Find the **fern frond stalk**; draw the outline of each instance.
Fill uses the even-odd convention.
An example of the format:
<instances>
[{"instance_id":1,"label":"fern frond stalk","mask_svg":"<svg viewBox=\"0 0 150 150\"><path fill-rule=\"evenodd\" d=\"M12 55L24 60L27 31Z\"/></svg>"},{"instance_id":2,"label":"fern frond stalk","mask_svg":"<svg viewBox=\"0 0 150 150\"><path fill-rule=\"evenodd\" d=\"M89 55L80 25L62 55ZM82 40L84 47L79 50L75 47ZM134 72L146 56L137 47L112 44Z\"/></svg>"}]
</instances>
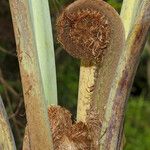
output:
<instances>
[{"instance_id":1,"label":"fern frond stalk","mask_svg":"<svg viewBox=\"0 0 150 150\"><path fill-rule=\"evenodd\" d=\"M48 114L47 110L48 106L48 103L56 103L56 96L53 89L53 95L49 95L47 87L45 87L45 82L49 82L46 84L51 84L54 82L50 82L51 76L48 80L49 71L47 75L43 75L47 72L43 69L51 69L52 66L48 66L49 63L54 60L53 56L53 52L47 51L51 47L49 43L51 33L49 28L50 28L49 14L45 14L50 12L41 9L48 9L48 1L36 0L37 5L33 6L36 1L30 0L10 0L10 5L12 16L13 23L15 34L17 51L20 69L23 89L24 95L24 99L26 111L27 119L29 134L30 146L32 150L37 150L35 149L43 150L41 149L48 150L52 150L53 148L52 138L49 121L48 120ZM52 97L54 96L54 101L48 102ZM42 49L44 54L41 57ZM51 58L50 62L46 64L46 61L49 61ZM52 76L54 76L55 73L52 73ZM40 12L38 14L38 8ZM37 20L39 19L39 25ZM55 80L55 77L51 78ZM56 69L52 69L53 71ZM51 85L55 87L57 86ZM46 28L47 26L47 32ZM45 56L48 55L48 57ZM45 77L45 79L42 78Z\"/></svg>"},{"instance_id":2,"label":"fern frond stalk","mask_svg":"<svg viewBox=\"0 0 150 150\"><path fill-rule=\"evenodd\" d=\"M140 59L146 40L147 35L150 25L149 16L150 4L149 0L141 1L141 5L139 5L139 9L137 12L136 18L130 29L127 31L130 31L128 37L127 35L126 45L120 58L120 59L116 72L115 77L113 81L111 90L107 102L105 116L105 120L102 125L102 132L106 131L102 138L101 140L100 138L100 149L115 149L119 150L120 148L122 136L125 108L132 85L134 78ZM132 16L131 19L133 19Z\"/></svg>"}]
</instances>

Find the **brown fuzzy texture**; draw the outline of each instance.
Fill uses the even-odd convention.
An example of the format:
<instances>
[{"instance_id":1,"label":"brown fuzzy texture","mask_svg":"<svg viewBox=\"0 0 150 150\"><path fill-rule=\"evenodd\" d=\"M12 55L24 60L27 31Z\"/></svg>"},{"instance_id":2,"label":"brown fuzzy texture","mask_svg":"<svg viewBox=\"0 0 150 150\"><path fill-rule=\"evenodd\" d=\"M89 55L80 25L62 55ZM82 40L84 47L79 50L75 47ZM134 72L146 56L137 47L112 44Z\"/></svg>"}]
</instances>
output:
<instances>
[{"instance_id":1,"label":"brown fuzzy texture","mask_svg":"<svg viewBox=\"0 0 150 150\"><path fill-rule=\"evenodd\" d=\"M67 136L71 137L72 141L74 142L76 147L77 147L78 150L90 150L91 144L91 136L89 135L89 131L88 127L85 123L81 122L77 122L79 123L72 124L74 125L72 126L70 134Z\"/></svg>"},{"instance_id":2,"label":"brown fuzzy texture","mask_svg":"<svg viewBox=\"0 0 150 150\"><path fill-rule=\"evenodd\" d=\"M63 137L61 141L61 143L59 147L59 150L91 150L91 138L88 133L88 129L87 125L83 124L85 123L80 122L78 123L77 123L73 125L72 126L70 131L68 131L68 134L64 136Z\"/></svg>"},{"instance_id":3,"label":"brown fuzzy texture","mask_svg":"<svg viewBox=\"0 0 150 150\"><path fill-rule=\"evenodd\" d=\"M115 37L117 33L113 33L113 29L115 25L113 21L113 19L117 16L118 18L118 15L114 10L113 8L103 1L97 0L77 0L65 9L57 20L57 32L58 40L63 46L66 51L71 55L77 58L88 60L91 60L100 61L107 50L111 47L114 47L110 44L114 44L112 39Z\"/></svg>"},{"instance_id":4,"label":"brown fuzzy texture","mask_svg":"<svg viewBox=\"0 0 150 150\"><path fill-rule=\"evenodd\" d=\"M99 144L100 134L100 130L102 126L102 123L100 119L100 115L97 108L93 108L91 105L91 108L87 111L87 115L88 114L86 119L86 123L88 127L88 131L90 136L91 136L92 141L91 142L91 150L95 150L99 149Z\"/></svg>"},{"instance_id":5,"label":"brown fuzzy texture","mask_svg":"<svg viewBox=\"0 0 150 150\"><path fill-rule=\"evenodd\" d=\"M74 124L72 124L71 115L69 111L59 106L49 106L48 111L49 120L51 125L52 134L54 147L55 150L91 150L91 149L95 150L94 146L93 148L93 139L92 141L93 136L94 135L90 133L94 130L91 127L90 121L89 125L87 124L82 122L78 122Z\"/></svg>"},{"instance_id":6,"label":"brown fuzzy texture","mask_svg":"<svg viewBox=\"0 0 150 150\"><path fill-rule=\"evenodd\" d=\"M97 150L99 145L98 140L99 142L99 132L98 132L101 127L101 123L99 119L96 118L100 118L99 117L97 113L90 113L86 123L81 122L77 122L73 124L71 118L71 114L67 109L63 108L60 106L49 106L48 109L48 115L51 127L51 128L53 143L54 150ZM28 131L28 126L27 124L25 131L25 133L23 145L23 150L31 150L30 143L30 139ZM94 112L96 111L91 111Z\"/></svg>"},{"instance_id":7,"label":"brown fuzzy texture","mask_svg":"<svg viewBox=\"0 0 150 150\"><path fill-rule=\"evenodd\" d=\"M71 117L71 113L67 110L66 109L59 106L50 106L48 109L48 114L51 127L52 134L53 138L54 148L55 150L59 149L59 145L61 144L63 136L64 136L68 133L67 132L71 130L72 122Z\"/></svg>"}]
</instances>

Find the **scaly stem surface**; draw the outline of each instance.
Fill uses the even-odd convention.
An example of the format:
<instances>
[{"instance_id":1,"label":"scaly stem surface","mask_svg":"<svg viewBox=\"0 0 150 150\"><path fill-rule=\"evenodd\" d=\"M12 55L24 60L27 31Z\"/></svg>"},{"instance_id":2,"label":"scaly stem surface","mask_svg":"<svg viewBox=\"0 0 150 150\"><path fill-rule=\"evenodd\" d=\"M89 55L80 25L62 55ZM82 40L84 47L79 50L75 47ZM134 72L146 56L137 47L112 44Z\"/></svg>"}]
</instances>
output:
<instances>
[{"instance_id":1,"label":"scaly stem surface","mask_svg":"<svg viewBox=\"0 0 150 150\"><path fill-rule=\"evenodd\" d=\"M49 42L46 38L50 39L48 35L51 35L50 31L49 16L44 9L48 9L48 1L44 2L41 0L36 0L37 5L33 6L35 1L29 0L10 0L10 5L12 16L15 34L17 50L18 57L20 69L23 88L27 119L29 132L29 137L31 150L38 150L36 149L43 150L41 149L48 150L53 149L52 137L51 134L50 127L48 119L47 106L47 102L50 97L48 99L46 90L44 83L49 81L47 77L43 75L42 71L46 73L44 69L48 69L48 65L44 62L50 60L46 56L45 60L43 60L45 55L40 56L41 52L45 53L47 47L49 50ZM47 52L48 57L50 56L48 50ZM44 61L43 64L39 61ZM39 24L38 25L37 20L39 20ZM51 79L50 75L49 77L50 81ZM52 84L51 82L46 84ZM44 77L47 79L42 79ZM41 18L44 20L40 20ZM37 15L34 14L37 13ZM46 30L47 27L47 32ZM40 37L37 36L42 36Z\"/></svg>"}]
</instances>

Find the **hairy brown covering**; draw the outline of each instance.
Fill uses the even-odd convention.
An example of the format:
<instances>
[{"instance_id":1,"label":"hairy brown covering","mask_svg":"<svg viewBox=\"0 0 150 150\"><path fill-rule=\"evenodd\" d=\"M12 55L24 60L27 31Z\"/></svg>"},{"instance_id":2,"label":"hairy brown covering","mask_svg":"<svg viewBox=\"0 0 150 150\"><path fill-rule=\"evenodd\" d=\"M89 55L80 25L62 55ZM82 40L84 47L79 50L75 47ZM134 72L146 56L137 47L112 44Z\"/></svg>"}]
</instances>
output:
<instances>
[{"instance_id":1,"label":"hairy brown covering","mask_svg":"<svg viewBox=\"0 0 150 150\"><path fill-rule=\"evenodd\" d=\"M99 149L99 144L100 144L99 142L101 137L100 136L100 130L102 126L102 123L100 119L100 115L97 108L93 108L93 106L91 106L91 109L87 110L87 114L88 114L86 119L86 123L88 127L88 131L90 136L91 136L91 141L92 139L91 144L91 150L95 150Z\"/></svg>"},{"instance_id":2,"label":"hairy brown covering","mask_svg":"<svg viewBox=\"0 0 150 150\"><path fill-rule=\"evenodd\" d=\"M67 110L66 109L59 106L50 106L48 109L48 114L50 122L52 134L53 137L54 149L59 149L59 145L61 145L63 139L62 138L69 133L67 132L71 130L72 122L71 117L71 113Z\"/></svg>"},{"instance_id":3,"label":"hairy brown covering","mask_svg":"<svg viewBox=\"0 0 150 150\"><path fill-rule=\"evenodd\" d=\"M77 0L65 9L57 20L57 30L58 40L69 54L77 58L90 60L94 60L99 61L111 46L111 44L115 43L111 42L114 37L111 35L118 33L114 33L113 28L115 25L113 21L113 16L117 16L118 15L111 6L109 6L106 2L98 0Z\"/></svg>"},{"instance_id":4,"label":"hairy brown covering","mask_svg":"<svg viewBox=\"0 0 150 150\"><path fill-rule=\"evenodd\" d=\"M100 120L96 119L98 118L98 114L93 113L89 114L89 116L86 123L81 122L77 122L73 124L71 118L71 113L66 109L60 106L49 106L48 109L48 115L51 127L51 128L53 143L54 150L97 150L99 145L99 128L101 127L101 123ZM28 132L28 126L27 124L25 131L25 133L23 145L23 150L31 150L29 133Z\"/></svg>"},{"instance_id":5,"label":"hairy brown covering","mask_svg":"<svg viewBox=\"0 0 150 150\"><path fill-rule=\"evenodd\" d=\"M59 145L59 150L91 150L91 138L88 133L88 130L87 125L83 124L85 123L83 123L81 122L77 123L73 125L72 126L70 131L67 132L69 133L62 138L60 146Z\"/></svg>"},{"instance_id":6,"label":"hairy brown covering","mask_svg":"<svg viewBox=\"0 0 150 150\"><path fill-rule=\"evenodd\" d=\"M93 130L91 126L93 123L93 126L95 121L94 119L92 123L92 118L88 124L82 122L78 122L74 124L72 124L71 115L69 111L59 106L49 106L48 110L48 114L51 126L53 140L54 148L56 150L95 150L95 147L93 141L94 138L92 137L94 136L92 130Z\"/></svg>"}]
</instances>

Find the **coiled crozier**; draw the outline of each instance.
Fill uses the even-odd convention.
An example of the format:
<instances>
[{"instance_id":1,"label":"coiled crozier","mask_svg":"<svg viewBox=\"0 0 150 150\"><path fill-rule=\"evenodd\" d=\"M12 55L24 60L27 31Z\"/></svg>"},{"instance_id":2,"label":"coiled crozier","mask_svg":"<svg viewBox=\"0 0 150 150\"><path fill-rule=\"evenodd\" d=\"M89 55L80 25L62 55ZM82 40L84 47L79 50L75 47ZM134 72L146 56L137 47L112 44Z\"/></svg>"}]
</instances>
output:
<instances>
[{"instance_id":1,"label":"coiled crozier","mask_svg":"<svg viewBox=\"0 0 150 150\"><path fill-rule=\"evenodd\" d=\"M64 48L68 53L76 58L80 58L80 59L100 61L105 54L109 49L114 50L120 49L123 47L124 39L124 29L120 18L118 14L110 5L105 2L101 0L77 0L66 8L58 18L57 21L57 31L58 41L62 44Z\"/></svg>"}]
</instances>

